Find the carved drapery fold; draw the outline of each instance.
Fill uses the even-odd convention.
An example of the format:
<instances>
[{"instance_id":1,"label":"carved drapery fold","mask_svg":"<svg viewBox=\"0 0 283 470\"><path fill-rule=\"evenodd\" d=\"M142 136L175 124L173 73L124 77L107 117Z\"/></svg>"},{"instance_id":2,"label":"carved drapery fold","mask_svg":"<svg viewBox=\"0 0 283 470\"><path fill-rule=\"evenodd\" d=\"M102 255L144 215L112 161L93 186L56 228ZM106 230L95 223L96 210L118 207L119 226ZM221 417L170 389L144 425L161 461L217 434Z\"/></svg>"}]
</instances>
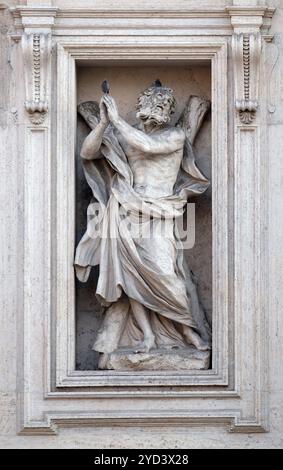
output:
<instances>
[{"instance_id":1,"label":"carved drapery fold","mask_svg":"<svg viewBox=\"0 0 283 470\"><path fill-rule=\"evenodd\" d=\"M47 89L48 71L51 53L51 35L43 33L32 33L22 35L22 44L24 60L25 85L26 91L26 97L25 106L26 110L29 114L30 120L32 123L37 125L42 123L46 116L48 110Z\"/></svg>"},{"instance_id":2,"label":"carved drapery fold","mask_svg":"<svg viewBox=\"0 0 283 470\"><path fill-rule=\"evenodd\" d=\"M239 114L240 119L243 124L251 124L255 117L259 104L258 100L260 60L261 50L261 33L237 33L233 35L232 41L232 45L234 68L235 96L235 107Z\"/></svg>"}]
</instances>

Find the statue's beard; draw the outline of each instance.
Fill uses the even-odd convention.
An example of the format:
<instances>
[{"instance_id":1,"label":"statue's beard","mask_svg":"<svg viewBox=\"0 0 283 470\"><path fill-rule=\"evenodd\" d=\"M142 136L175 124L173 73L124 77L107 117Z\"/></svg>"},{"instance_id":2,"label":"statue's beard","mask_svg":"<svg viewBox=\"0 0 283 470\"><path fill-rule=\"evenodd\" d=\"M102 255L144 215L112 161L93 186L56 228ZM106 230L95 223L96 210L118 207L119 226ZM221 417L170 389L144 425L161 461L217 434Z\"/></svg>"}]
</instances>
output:
<instances>
[{"instance_id":1,"label":"statue's beard","mask_svg":"<svg viewBox=\"0 0 283 470\"><path fill-rule=\"evenodd\" d=\"M159 126L166 124L170 121L170 117L167 112L166 114L161 108L155 107L148 107L146 108L142 108L138 111L136 115L137 119L141 120L144 124L149 124Z\"/></svg>"}]
</instances>

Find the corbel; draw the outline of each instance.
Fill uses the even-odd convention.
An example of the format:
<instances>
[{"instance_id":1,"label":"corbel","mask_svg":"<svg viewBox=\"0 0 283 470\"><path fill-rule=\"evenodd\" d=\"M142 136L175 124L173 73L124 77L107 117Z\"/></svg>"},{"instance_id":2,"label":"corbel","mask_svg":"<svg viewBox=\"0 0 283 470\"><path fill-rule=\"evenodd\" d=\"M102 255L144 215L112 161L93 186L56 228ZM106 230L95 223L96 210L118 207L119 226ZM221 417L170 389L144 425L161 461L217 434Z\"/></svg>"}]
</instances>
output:
<instances>
[{"instance_id":1,"label":"corbel","mask_svg":"<svg viewBox=\"0 0 283 470\"><path fill-rule=\"evenodd\" d=\"M259 86L259 77L261 50L261 33L234 33L232 39L233 62L234 68L235 98L235 107L240 119L243 124L251 124L255 118L257 110L259 106L258 96Z\"/></svg>"},{"instance_id":2,"label":"corbel","mask_svg":"<svg viewBox=\"0 0 283 470\"><path fill-rule=\"evenodd\" d=\"M47 85L50 62L51 54L51 34L47 33L34 32L32 33L24 33L22 37L22 43L24 62L25 85L26 93L25 108L29 115L30 120L32 123L37 125L42 123L46 116L48 110Z\"/></svg>"},{"instance_id":3,"label":"corbel","mask_svg":"<svg viewBox=\"0 0 283 470\"><path fill-rule=\"evenodd\" d=\"M266 36L271 22L271 18L274 11L266 6L258 6L251 4L247 1L247 5L229 6L227 10L230 16L233 29L232 42L232 53L234 76L235 104L235 108L242 124L247 125L251 124L255 118L260 105L259 100L260 64L263 38Z\"/></svg>"}]
</instances>

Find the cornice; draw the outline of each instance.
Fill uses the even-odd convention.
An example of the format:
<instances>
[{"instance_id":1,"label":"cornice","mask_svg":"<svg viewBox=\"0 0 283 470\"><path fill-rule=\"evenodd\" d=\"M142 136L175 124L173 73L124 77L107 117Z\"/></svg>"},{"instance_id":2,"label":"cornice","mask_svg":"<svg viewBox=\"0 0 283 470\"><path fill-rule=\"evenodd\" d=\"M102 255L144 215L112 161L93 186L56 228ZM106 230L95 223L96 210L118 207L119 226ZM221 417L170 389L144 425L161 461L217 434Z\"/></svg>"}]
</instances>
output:
<instances>
[{"instance_id":1,"label":"cornice","mask_svg":"<svg viewBox=\"0 0 283 470\"><path fill-rule=\"evenodd\" d=\"M217 30L219 34L230 35L234 28L241 29L242 24L245 29L261 29L262 34L267 34L270 26L271 19L275 9L266 7L243 7L229 6L221 8L206 8L170 9L160 10L154 9L120 9L72 8L61 9L53 6L18 6L10 9L15 21L16 30L24 28L34 29L51 28L55 34L76 29L86 31L92 35L94 31L107 30L111 27L118 30L131 29L137 31L141 29L155 29L162 30L171 28L171 19L182 20L176 23L173 29L185 29L195 34L206 29L214 35ZM143 18L149 21L145 24L141 23ZM160 22L164 18L164 25Z\"/></svg>"},{"instance_id":2,"label":"cornice","mask_svg":"<svg viewBox=\"0 0 283 470\"><path fill-rule=\"evenodd\" d=\"M35 7L27 6L19 6L15 7L9 8L14 18L29 17L48 17L52 16L55 17L60 9L58 7L48 6Z\"/></svg>"},{"instance_id":3,"label":"cornice","mask_svg":"<svg viewBox=\"0 0 283 470\"><path fill-rule=\"evenodd\" d=\"M29 16L48 16L52 15L61 18L183 18L212 17L227 17L229 16L225 8L214 8L192 9L165 10L155 9L146 10L144 9L116 9L116 10L89 8L73 8L61 9L57 7L43 6L39 7L23 6L11 7L10 9L14 17Z\"/></svg>"},{"instance_id":4,"label":"cornice","mask_svg":"<svg viewBox=\"0 0 283 470\"><path fill-rule=\"evenodd\" d=\"M224 9L230 14L228 15L247 16L259 16L272 18L273 15L275 11L275 8L260 6L228 6Z\"/></svg>"},{"instance_id":5,"label":"cornice","mask_svg":"<svg viewBox=\"0 0 283 470\"><path fill-rule=\"evenodd\" d=\"M57 16L65 18L69 17L74 18L76 17L81 18L149 18L187 18L210 17L228 17L227 13L224 9L214 8L198 9L158 10L150 9L152 10L138 9L135 10L131 9L115 10L87 9L76 8L72 9L60 10Z\"/></svg>"},{"instance_id":6,"label":"cornice","mask_svg":"<svg viewBox=\"0 0 283 470\"><path fill-rule=\"evenodd\" d=\"M253 7L243 6L232 6L230 7L226 7L226 11L229 13L231 24L235 32L239 33L244 31L247 32L261 32L266 34L270 27L271 23L271 19L276 9L262 6Z\"/></svg>"},{"instance_id":7,"label":"cornice","mask_svg":"<svg viewBox=\"0 0 283 470\"><path fill-rule=\"evenodd\" d=\"M152 9L148 10L142 9L116 9L116 10L89 8L69 8L63 9L53 6L19 6L9 8L14 17L29 16L56 16L60 18L151 18L186 18L209 17L228 17L232 15L243 16L259 16L272 18L275 8L264 7L240 6L229 6L221 8L179 9L178 10L170 9L163 10L157 9ZM0 8L7 8L6 4L0 4Z\"/></svg>"}]
</instances>

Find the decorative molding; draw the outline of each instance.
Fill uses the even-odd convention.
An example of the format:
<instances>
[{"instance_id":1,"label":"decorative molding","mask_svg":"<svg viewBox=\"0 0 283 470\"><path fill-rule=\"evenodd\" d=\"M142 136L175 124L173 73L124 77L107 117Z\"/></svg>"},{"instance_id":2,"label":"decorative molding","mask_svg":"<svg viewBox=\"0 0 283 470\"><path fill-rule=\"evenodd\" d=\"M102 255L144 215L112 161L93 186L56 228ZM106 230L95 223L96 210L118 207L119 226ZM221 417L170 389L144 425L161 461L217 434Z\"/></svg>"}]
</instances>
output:
<instances>
[{"instance_id":1,"label":"decorative molding","mask_svg":"<svg viewBox=\"0 0 283 470\"><path fill-rule=\"evenodd\" d=\"M47 84L51 51L51 35L43 33L33 33L29 34L23 34L22 39L22 44L24 60L24 67L26 90L26 97L25 106L26 110L29 114L30 120L33 124L37 125L42 124L46 116L48 110L47 91Z\"/></svg>"},{"instance_id":2,"label":"decorative molding","mask_svg":"<svg viewBox=\"0 0 283 470\"><path fill-rule=\"evenodd\" d=\"M53 6L18 6L10 8L14 18L27 17L40 17L53 16L59 18L146 18L150 18L154 17L159 18L198 18L224 17L228 18L233 16L258 17L272 18L275 9L264 6L260 6L256 7L250 6L245 7L229 6L221 8L208 7L201 8L173 9L160 10L160 8L150 10L142 8L118 9L84 8L61 8Z\"/></svg>"},{"instance_id":3,"label":"decorative molding","mask_svg":"<svg viewBox=\"0 0 283 470\"><path fill-rule=\"evenodd\" d=\"M232 38L232 46L234 69L235 97L235 107L239 114L239 117L242 123L246 125L251 124L255 118L257 109L259 105L258 101L259 79L259 70L261 51L261 33L235 33Z\"/></svg>"},{"instance_id":4,"label":"decorative molding","mask_svg":"<svg viewBox=\"0 0 283 470\"><path fill-rule=\"evenodd\" d=\"M262 299L255 309L255 300L259 294L258 279L261 274L258 264L259 243L262 235L259 225L258 205L254 204L253 197L260 201L258 177L258 148L253 142L252 127L241 128L241 139L237 139L239 149L235 163L237 210L242 209L248 193L249 206L245 218L240 213L230 229L236 236L236 254L229 245L229 210L234 211L228 196L228 160L234 158L227 148L227 39L213 37L173 39L170 44L157 38L153 41L146 38L138 43L105 37L103 45L99 39L74 37L70 40L58 41L57 62L58 83L52 142L56 143L56 157L50 162L43 153L43 135L33 132L27 146L26 185L26 284L32 292L27 291L24 309L20 309L20 329L23 333L24 354L20 355L23 389L19 392L22 401L20 420L20 434L49 435L66 426L181 426L223 425L231 432L265 432L268 415L264 400L266 366L263 336L266 331L263 318ZM75 65L77 61L86 63L98 58L107 64L122 57L130 64L133 59L150 60L158 55L168 66L168 60L211 60L212 67L213 139L212 143L214 184L213 191L213 231L214 287L213 349L214 353L212 374L178 374L174 377L160 374L156 380L149 374L138 374L86 371L75 371L74 358L74 292L73 279L74 213L73 203L74 187L74 161L65 155L74 156L74 147L76 96ZM249 269L253 296L246 289L246 281L238 276ZM237 276L237 293L229 294L235 282L231 269L233 256L236 264L233 268ZM245 168L240 160L246 146L246 155L253 151L254 159L245 158ZM247 238L256 239L258 244L245 244ZM50 205L50 193L58 204ZM243 188L242 181L244 171L247 183ZM231 326L229 346L227 326ZM40 250L41 263L38 263L38 245ZM41 160L33 158L37 154L43 155ZM57 256L51 257L50 246ZM47 213L41 213L44 205ZM53 228L56 219L56 234ZM44 312L39 306L44 304ZM38 230L34 229L35 220Z\"/></svg>"},{"instance_id":5,"label":"decorative molding","mask_svg":"<svg viewBox=\"0 0 283 470\"><path fill-rule=\"evenodd\" d=\"M274 13L275 9L264 6L231 6L226 8L231 18L231 24L234 30L232 37L232 50L234 69L235 97L235 106L242 124L249 125L254 121L259 105L258 99L259 93L260 66L262 38L266 37L267 41L271 39L268 33L271 24L271 20Z\"/></svg>"},{"instance_id":6,"label":"decorative molding","mask_svg":"<svg viewBox=\"0 0 283 470\"><path fill-rule=\"evenodd\" d=\"M60 428L68 427L112 427L118 426L150 428L154 426L167 429L171 427L182 426L189 427L218 426L223 425L230 433L263 433L267 431L261 424L249 422L242 424L240 414L236 412L234 416L228 416L230 413L207 411L202 415L198 413L189 412L185 410L171 412L169 411L152 410L148 412L118 412L113 413L106 411L99 411L94 414L90 412L73 413L46 413L45 417L45 421L38 421L30 423L19 431L18 435L58 435Z\"/></svg>"},{"instance_id":7,"label":"decorative molding","mask_svg":"<svg viewBox=\"0 0 283 470\"><path fill-rule=\"evenodd\" d=\"M229 143L234 142L228 150L228 121L232 122L233 111L227 102L227 49L234 26L233 48L235 72L236 98L248 113L247 103L258 100L258 84L261 32L265 31L264 18L257 13L254 23L246 12L231 24L226 8L218 12L207 9L202 16L196 11L167 12L161 19L155 12L119 12L116 19L109 12L81 11L60 11L48 8L19 8L15 15L15 32L25 31L23 39L27 110L35 126L26 125L24 131L24 270L23 295L18 295L18 325L20 341L18 347L18 413L20 434L54 434L59 426L169 426L184 425L188 426L223 425L235 432L265 432L268 428L268 409L266 401L268 364L267 359L266 301L262 268L265 264L264 233L266 191L260 152L260 141L265 131L264 124L244 126L235 121L234 135L230 135ZM76 130L76 107L75 62L90 64L98 58L107 65L122 58L129 63L137 60L150 61L157 58L165 65L176 60L212 61L212 84L213 224L214 299L213 312L213 368L211 373L170 376L160 374L155 382L144 375L102 373L91 371L74 371L74 296L73 281L74 211L74 137ZM45 127L36 125L47 114L47 91L50 87L50 28L58 46L58 64L51 77L57 77L57 95L54 112ZM235 166L232 180L227 177L233 160ZM263 7L261 15L269 13ZM234 193L229 193L233 183Z\"/></svg>"},{"instance_id":8,"label":"decorative molding","mask_svg":"<svg viewBox=\"0 0 283 470\"><path fill-rule=\"evenodd\" d=\"M29 21L30 18L34 18L34 22L38 21L38 25L45 26L47 22L48 26L54 23L54 19L56 16L59 9L58 7L50 6L18 6L10 8L10 10L15 20L17 19L21 19L23 25L25 26L25 21Z\"/></svg>"},{"instance_id":9,"label":"decorative molding","mask_svg":"<svg viewBox=\"0 0 283 470\"><path fill-rule=\"evenodd\" d=\"M47 6L18 6L10 8L10 9L14 17L33 16L50 16L50 12L54 13L57 17L84 18L130 18L148 18L152 17L163 18L177 18L185 16L198 18L204 16L210 17L229 16L225 8L201 8L173 9L160 10L160 8L150 10L142 8L116 9L86 8L62 8Z\"/></svg>"},{"instance_id":10,"label":"decorative molding","mask_svg":"<svg viewBox=\"0 0 283 470\"><path fill-rule=\"evenodd\" d=\"M233 28L235 33L244 32L256 32L260 30L265 33L267 32L271 25L271 20L273 16L275 9L264 6L241 6L230 6L225 9L229 13L231 20L231 24Z\"/></svg>"},{"instance_id":11,"label":"decorative molding","mask_svg":"<svg viewBox=\"0 0 283 470\"><path fill-rule=\"evenodd\" d=\"M76 29L78 35L101 35L108 34L110 29L124 34L125 29L129 35L149 34L146 32L156 30L153 35L171 34L181 34L183 30L187 36L218 35L231 35L237 27L245 22L245 27L252 31L260 27L263 34L267 34L274 9L266 7L225 7L219 8L209 7L205 8L167 9L163 10L157 9L130 8L114 9L110 10L106 8L60 8L52 6L18 6L10 9L14 18L16 31L24 28L52 28L54 36L71 36Z\"/></svg>"},{"instance_id":12,"label":"decorative molding","mask_svg":"<svg viewBox=\"0 0 283 470\"><path fill-rule=\"evenodd\" d=\"M57 116L69 116L67 121L60 119L57 126L57 143L58 147L57 170L58 205L56 218L57 222L57 287L57 366L56 387L92 387L98 389L104 386L106 379L108 385L121 387L138 386L142 389L155 386L218 386L228 384L228 296L228 242L227 211L219 210L221 205L218 201L221 196L222 205L227 195L227 168L222 164L226 157L226 149L227 77L227 43L221 39L197 43L195 40L174 46L161 44L128 44L118 45L104 41L104 45L99 44L64 42L58 44L57 57L58 61ZM73 332L75 331L75 311L73 262L75 223L74 213L70 210L66 224L66 213L68 209L73 207L74 181L74 163L61 157L65 154L74 155L73 140L71 136L75 134L76 128L71 128L70 123L76 124L73 117L76 108L75 61L90 61L95 58L108 63L109 59L116 60L122 57L130 64L137 57L145 62L157 56L165 61L180 59L185 63L189 60L200 59L208 61L213 58L213 94L214 106L220 116L212 132L216 137L213 149L215 171L215 189L213 196L214 231L218 232L218 225L223 228L213 243L214 301L215 314L212 327L214 332L214 350L212 370L206 371L191 371L184 374L171 372L139 373L132 374L113 371L97 371L82 374L75 370L75 357ZM217 254L220 249L221 256Z\"/></svg>"}]
</instances>

